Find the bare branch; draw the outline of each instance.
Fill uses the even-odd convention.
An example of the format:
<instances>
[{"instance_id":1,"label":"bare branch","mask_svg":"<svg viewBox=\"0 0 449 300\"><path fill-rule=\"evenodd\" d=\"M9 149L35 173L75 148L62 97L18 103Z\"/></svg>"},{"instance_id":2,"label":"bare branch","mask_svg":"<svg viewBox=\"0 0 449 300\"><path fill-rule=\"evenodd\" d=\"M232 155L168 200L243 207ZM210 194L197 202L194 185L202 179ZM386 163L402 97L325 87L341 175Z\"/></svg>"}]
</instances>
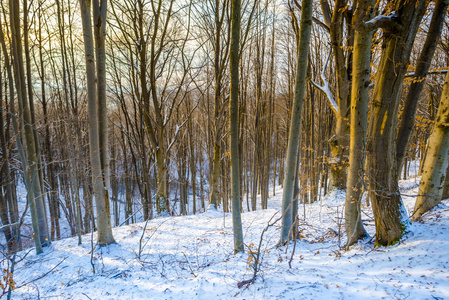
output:
<instances>
[{"instance_id":1,"label":"bare branch","mask_svg":"<svg viewBox=\"0 0 449 300\"><path fill-rule=\"evenodd\" d=\"M318 89L325 94L328 100L332 110L337 117L339 113L339 108L333 96L328 82L325 76L325 71L327 67L332 52L332 48L330 48L329 54L320 76L323 83L323 87L314 81L310 77L310 82Z\"/></svg>"}]
</instances>

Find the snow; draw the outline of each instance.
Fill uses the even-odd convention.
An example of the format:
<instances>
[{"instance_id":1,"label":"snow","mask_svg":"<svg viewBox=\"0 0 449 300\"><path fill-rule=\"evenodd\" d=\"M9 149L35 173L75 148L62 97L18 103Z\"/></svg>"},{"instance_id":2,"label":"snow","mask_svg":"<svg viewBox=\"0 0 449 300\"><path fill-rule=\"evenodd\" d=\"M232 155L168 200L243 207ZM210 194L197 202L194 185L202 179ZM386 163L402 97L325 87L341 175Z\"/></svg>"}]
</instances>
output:
<instances>
[{"instance_id":1,"label":"snow","mask_svg":"<svg viewBox=\"0 0 449 300\"><path fill-rule=\"evenodd\" d=\"M31 281L51 271L48 275L13 291L13 299L36 299L40 298L67 299L295 299L449 299L449 198L423 217L424 223L412 223L411 230L397 245L386 248L374 248L372 238L356 245L347 252L341 248L346 240L344 233L344 193L335 191L315 204L299 205L299 230L301 239L284 247L276 247L280 233L280 221L268 229L262 241L260 270L254 283L239 288L238 284L252 278L253 270L249 250L256 251L263 230L272 216L278 214L271 220L277 220L283 192L278 186L276 196L270 197L268 209L242 213L246 253L233 254L232 215L215 209L201 214L182 217L162 217L143 223L114 228L115 244L92 251L90 234L83 236L83 244L78 246L76 237L55 242L40 255L30 252L16 267L14 278L18 287ZM403 200L409 215L413 208L419 182L414 178L400 183ZM374 222L370 207L363 202L363 220L370 237L374 237ZM139 256L139 244L143 231L142 246ZM23 257L26 252L21 252L18 257Z\"/></svg>"},{"instance_id":2,"label":"snow","mask_svg":"<svg viewBox=\"0 0 449 300\"><path fill-rule=\"evenodd\" d=\"M313 85L320 90L325 94L329 102L329 104L335 115L339 116L339 108L332 94L329 83L326 78L325 76L325 72L332 52L332 48L331 48L328 55L327 59L320 76L323 83L323 87L311 79L310 80Z\"/></svg>"},{"instance_id":3,"label":"snow","mask_svg":"<svg viewBox=\"0 0 449 300\"><path fill-rule=\"evenodd\" d=\"M373 25L377 23L377 22L384 21L392 21L396 18L398 18L398 15L396 11L392 11L392 12L387 15L388 16L382 15L378 15L365 23L368 25Z\"/></svg>"}]
</instances>

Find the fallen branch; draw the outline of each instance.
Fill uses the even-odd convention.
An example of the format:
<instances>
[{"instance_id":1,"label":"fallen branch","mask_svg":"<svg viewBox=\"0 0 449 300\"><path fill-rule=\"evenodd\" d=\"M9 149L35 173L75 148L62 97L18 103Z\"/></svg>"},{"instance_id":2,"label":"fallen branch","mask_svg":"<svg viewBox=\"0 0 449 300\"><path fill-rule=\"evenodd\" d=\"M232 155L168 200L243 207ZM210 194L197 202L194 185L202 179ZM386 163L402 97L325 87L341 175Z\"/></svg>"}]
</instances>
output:
<instances>
[{"instance_id":1,"label":"fallen branch","mask_svg":"<svg viewBox=\"0 0 449 300\"><path fill-rule=\"evenodd\" d=\"M192 275L196 278L197 276L194 272L191 266L191 264L188 258L185 253L186 252L181 252L184 256L185 257L187 262Z\"/></svg>"},{"instance_id":2,"label":"fallen branch","mask_svg":"<svg viewBox=\"0 0 449 300\"><path fill-rule=\"evenodd\" d=\"M50 270L42 275L30 281L19 286L15 288L15 290L19 289L27 285L43 278L53 271L66 260L67 257L66 257L63 259L55 266Z\"/></svg>"},{"instance_id":3,"label":"fallen branch","mask_svg":"<svg viewBox=\"0 0 449 300\"><path fill-rule=\"evenodd\" d=\"M267 232L269 228L275 225L278 221L282 219L282 217L280 217L271 223L270 223L276 215L277 215L279 211L277 211L269 220L267 225L263 230L260 237L259 242L259 244L256 253L253 253L250 248L249 254L253 257L254 261L253 266L253 275L251 279L249 280L245 280L237 283L238 288L242 288L243 287L248 288L250 284L254 283L256 279L258 272L259 274L261 263L261 250L264 234Z\"/></svg>"}]
</instances>

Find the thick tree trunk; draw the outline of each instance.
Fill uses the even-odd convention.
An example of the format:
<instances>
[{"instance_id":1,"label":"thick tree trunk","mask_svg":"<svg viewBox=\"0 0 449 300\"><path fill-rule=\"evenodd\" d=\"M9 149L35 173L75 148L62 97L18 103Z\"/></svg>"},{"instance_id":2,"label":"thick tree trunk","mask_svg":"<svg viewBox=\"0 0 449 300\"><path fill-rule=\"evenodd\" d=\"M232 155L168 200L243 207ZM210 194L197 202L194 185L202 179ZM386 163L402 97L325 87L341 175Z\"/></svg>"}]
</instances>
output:
<instances>
[{"instance_id":1,"label":"thick tree trunk","mask_svg":"<svg viewBox=\"0 0 449 300\"><path fill-rule=\"evenodd\" d=\"M407 66L414 40L426 7L426 0L413 1L401 0L393 4L398 17L394 20L389 20L388 26L384 31L384 42L379 69L376 77L368 132L367 155L367 170L372 208L374 213L376 229L376 244L385 246L397 243L404 233L409 223L407 215L400 196L398 184L396 153L396 136L398 109L400 96Z\"/></svg>"},{"instance_id":2,"label":"thick tree trunk","mask_svg":"<svg viewBox=\"0 0 449 300\"><path fill-rule=\"evenodd\" d=\"M449 198L449 166L446 172L446 177L443 189L442 198L443 199Z\"/></svg>"},{"instance_id":3,"label":"thick tree trunk","mask_svg":"<svg viewBox=\"0 0 449 300\"><path fill-rule=\"evenodd\" d=\"M437 205L441 201L443 193L445 179L449 163L449 73L448 73L444 84L437 116L434 125L433 129L427 144L427 153L419 189L418 196L412 216L413 221L418 220L423 214Z\"/></svg>"},{"instance_id":4,"label":"thick tree trunk","mask_svg":"<svg viewBox=\"0 0 449 300\"><path fill-rule=\"evenodd\" d=\"M301 118L303 107L306 85L306 80L310 39L312 23L312 0L302 0L301 23L299 36L297 67L296 73L295 94L290 125L285 172L284 181L283 185L284 189L282 200L282 224L280 244L284 244L291 239L291 230L293 223L292 203L294 191L294 184L297 158L298 154L301 129Z\"/></svg>"}]
</instances>

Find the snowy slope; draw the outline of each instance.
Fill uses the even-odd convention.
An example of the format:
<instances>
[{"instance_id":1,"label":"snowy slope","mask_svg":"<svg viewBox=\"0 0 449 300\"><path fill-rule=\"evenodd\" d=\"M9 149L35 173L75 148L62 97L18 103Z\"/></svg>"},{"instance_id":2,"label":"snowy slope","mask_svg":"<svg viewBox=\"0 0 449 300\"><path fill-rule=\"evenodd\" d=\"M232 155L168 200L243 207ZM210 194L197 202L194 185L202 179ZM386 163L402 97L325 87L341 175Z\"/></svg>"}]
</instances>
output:
<instances>
[{"instance_id":1,"label":"snowy slope","mask_svg":"<svg viewBox=\"0 0 449 300\"><path fill-rule=\"evenodd\" d=\"M139 260L139 242L146 223L141 223L113 229L117 244L91 252L91 235L83 235L83 244L78 246L75 237L56 242L42 255L29 254L18 265L15 272L15 280L18 286L29 283L13 292L13 299L35 299L39 298L66 299L224 299L232 298L243 299L449 299L449 199L425 216L426 223L413 223L411 230L399 244L388 248L374 248L372 240L357 245L347 252L340 248L346 240L342 224L344 193L332 193L321 202L300 207L300 226L301 240L286 247L277 248L280 221L268 229L261 247L262 253L261 269L254 284L238 288L238 283L252 278L252 261L248 253L233 255L231 214L214 211L193 216L157 218L148 222L143 239L141 254ZM276 196L269 199L269 209L243 213L244 238L248 249L255 251L258 246L261 233L272 216L277 213L273 220L278 218L282 191L278 190ZM416 179L400 183L405 203L409 212L413 207L418 185ZM364 222L370 234L374 235L374 222L369 207L364 207ZM41 279L28 283L53 269L59 263L57 267ZM295 253L289 267L293 249Z\"/></svg>"}]
</instances>

